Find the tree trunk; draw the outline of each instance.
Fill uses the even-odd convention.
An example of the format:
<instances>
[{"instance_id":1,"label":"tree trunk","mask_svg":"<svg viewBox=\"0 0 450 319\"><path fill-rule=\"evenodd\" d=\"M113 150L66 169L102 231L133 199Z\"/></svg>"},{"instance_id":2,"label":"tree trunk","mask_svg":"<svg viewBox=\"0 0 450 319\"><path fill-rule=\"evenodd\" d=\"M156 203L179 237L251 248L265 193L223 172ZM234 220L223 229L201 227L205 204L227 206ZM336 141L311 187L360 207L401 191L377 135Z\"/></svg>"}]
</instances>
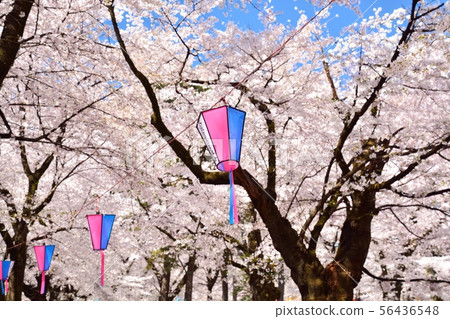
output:
<instances>
[{"instance_id":1,"label":"tree trunk","mask_svg":"<svg viewBox=\"0 0 450 319\"><path fill-rule=\"evenodd\" d=\"M26 266L27 256L27 238L29 231L26 222L22 220L16 220L13 225L14 233L13 241L14 243L14 247L8 247L10 255L10 259L14 261L14 266L12 269L11 274L9 280L9 291L6 300L13 301L19 301L22 299L22 295L24 280L24 275Z\"/></svg>"},{"instance_id":2,"label":"tree trunk","mask_svg":"<svg viewBox=\"0 0 450 319\"><path fill-rule=\"evenodd\" d=\"M46 295L48 290L49 294L49 298L48 300L58 300L54 298L52 299L52 295L54 295L53 288L51 289L47 289L50 288L50 283L51 275L46 274L45 279L46 294L41 295L40 292L41 278L41 274L39 271L34 277L35 281L30 285L28 285L24 283L23 288L23 295L27 298L32 301L46 301L47 299Z\"/></svg>"},{"instance_id":3,"label":"tree trunk","mask_svg":"<svg viewBox=\"0 0 450 319\"><path fill-rule=\"evenodd\" d=\"M185 293L184 300L187 301L192 301L193 285L194 271L195 273L196 267L195 263L196 257L196 253L194 252L189 258L187 268L186 278L185 289Z\"/></svg>"},{"instance_id":4,"label":"tree trunk","mask_svg":"<svg viewBox=\"0 0 450 319\"><path fill-rule=\"evenodd\" d=\"M161 276L159 301L167 301L171 300L170 295L169 297L170 291L170 286L171 270L172 264L171 259L169 256L165 256L163 264L163 272Z\"/></svg>"},{"instance_id":5,"label":"tree trunk","mask_svg":"<svg viewBox=\"0 0 450 319\"><path fill-rule=\"evenodd\" d=\"M375 193L370 191L363 192L356 192L352 195L353 207L347 212L347 216L342 229L339 245L336 255L335 260L326 267L325 274L328 290L328 300L353 300L353 291L361 279L362 271L369 249L371 238L371 221L376 213L375 204Z\"/></svg>"},{"instance_id":6,"label":"tree trunk","mask_svg":"<svg viewBox=\"0 0 450 319\"><path fill-rule=\"evenodd\" d=\"M256 270L255 270L250 273L249 283L252 295L252 301L273 301L279 298L280 294L280 290L276 287L272 281L269 281L258 273Z\"/></svg>"},{"instance_id":7,"label":"tree trunk","mask_svg":"<svg viewBox=\"0 0 450 319\"><path fill-rule=\"evenodd\" d=\"M20 47L20 41L23 35L27 19L34 2L33 0L16 0L13 5L13 9L6 15L2 33L0 39L0 88L1 88L4 80L14 62Z\"/></svg>"},{"instance_id":8,"label":"tree trunk","mask_svg":"<svg viewBox=\"0 0 450 319\"><path fill-rule=\"evenodd\" d=\"M306 248L299 235L292 227L289 221L281 215L272 198L260 188L246 171L238 169L237 179L246 190L267 228L272 239L274 246L280 253L286 264L290 269L292 278L299 288L303 300L353 300L353 290L361 279L363 266L368 253L371 237L371 221L377 212L375 206L376 192L369 189L359 192L355 191L352 195L353 207L347 212L347 216L342 229L340 243L334 261L324 268L315 254L315 249ZM380 173L384 164L380 161L369 173Z\"/></svg>"},{"instance_id":9,"label":"tree trunk","mask_svg":"<svg viewBox=\"0 0 450 319\"><path fill-rule=\"evenodd\" d=\"M285 283L284 269L283 265L281 265L279 274L278 275L278 285L280 293L279 296L278 301L284 301Z\"/></svg>"},{"instance_id":10,"label":"tree trunk","mask_svg":"<svg viewBox=\"0 0 450 319\"><path fill-rule=\"evenodd\" d=\"M292 226L289 220L282 216L274 201L274 194L270 195L269 191L262 188L247 171L239 168L236 171L236 180L244 187L268 230L276 250L279 251L286 265L291 271L291 277L299 288L304 300L327 300L327 294L326 283L323 277L323 272L324 268L315 254L315 250L309 251L301 240L298 233ZM279 297L277 295L273 300Z\"/></svg>"},{"instance_id":11,"label":"tree trunk","mask_svg":"<svg viewBox=\"0 0 450 319\"><path fill-rule=\"evenodd\" d=\"M212 295L212 291L215 284L218 278L219 272L220 271L215 271L213 275L213 273L211 269L208 269L207 276L207 290L208 288L207 299L208 301L213 300Z\"/></svg>"},{"instance_id":12,"label":"tree trunk","mask_svg":"<svg viewBox=\"0 0 450 319\"><path fill-rule=\"evenodd\" d=\"M225 268L221 270L222 292L222 300L224 301L228 301L229 290L228 283L228 272L226 268Z\"/></svg>"},{"instance_id":13,"label":"tree trunk","mask_svg":"<svg viewBox=\"0 0 450 319\"><path fill-rule=\"evenodd\" d=\"M238 290L236 286L236 281L235 277L233 277L232 282L232 299L233 301L237 301Z\"/></svg>"}]
</instances>

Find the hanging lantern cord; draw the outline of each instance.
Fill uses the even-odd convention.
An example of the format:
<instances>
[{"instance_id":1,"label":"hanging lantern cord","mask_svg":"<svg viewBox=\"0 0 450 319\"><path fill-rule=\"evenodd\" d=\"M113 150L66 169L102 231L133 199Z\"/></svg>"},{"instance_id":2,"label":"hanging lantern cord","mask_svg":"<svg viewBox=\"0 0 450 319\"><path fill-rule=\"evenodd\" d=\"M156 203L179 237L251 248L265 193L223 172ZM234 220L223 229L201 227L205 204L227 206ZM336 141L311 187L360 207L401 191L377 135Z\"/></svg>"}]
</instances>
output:
<instances>
[{"instance_id":1,"label":"hanging lantern cord","mask_svg":"<svg viewBox=\"0 0 450 319\"><path fill-rule=\"evenodd\" d=\"M95 198L95 209L96 213L99 213L99 209L98 204L99 197L97 195Z\"/></svg>"},{"instance_id":2,"label":"hanging lantern cord","mask_svg":"<svg viewBox=\"0 0 450 319\"><path fill-rule=\"evenodd\" d=\"M230 199L229 218L229 222L231 225L239 222L236 200L234 182L233 172L231 169L229 173L230 187Z\"/></svg>"},{"instance_id":3,"label":"hanging lantern cord","mask_svg":"<svg viewBox=\"0 0 450 319\"><path fill-rule=\"evenodd\" d=\"M103 286L104 284L104 265L105 263L104 252L103 250L99 250L99 251L101 255L101 280L100 285Z\"/></svg>"},{"instance_id":4,"label":"hanging lantern cord","mask_svg":"<svg viewBox=\"0 0 450 319\"><path fill-rule=\"evenodd\" d=\"M41 287L40 294L45 294L45 271L42 271L41 280Z\"/></svg>"}]
</instances>

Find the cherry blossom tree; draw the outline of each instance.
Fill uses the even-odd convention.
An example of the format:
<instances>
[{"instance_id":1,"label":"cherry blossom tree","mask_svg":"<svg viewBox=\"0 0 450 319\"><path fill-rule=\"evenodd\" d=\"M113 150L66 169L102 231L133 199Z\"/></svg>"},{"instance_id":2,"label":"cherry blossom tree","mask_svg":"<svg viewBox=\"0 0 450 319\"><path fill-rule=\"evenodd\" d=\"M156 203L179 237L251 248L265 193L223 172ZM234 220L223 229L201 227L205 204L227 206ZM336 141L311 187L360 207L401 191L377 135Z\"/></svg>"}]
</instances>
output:
<instances>
[{"instance_id":1,"label":"cherry blossom tree","mask_svg":"<svg viewBox=\"0 0 450 319\"><path fill-rule=\"evenodd\" d=\"M22 297L26 265L31 256L28 252L32 242L40 242L55 233L69 231L72 227L70 219L60 224L59 211L49 207L61 185L84 169L94 166L101 170L107 170L113 163L108 158L117 153L107 143L114 130L107 128L103 111L100 106L103 100L118 90L97 71L96 60L101 58L102 45L94 52L90 49L95 41L90 36L98 39L99 35L84 34L83 25L76 27L88 9L84 2L77 7L69 1L64 3L52 1L35 3L31 1L12 1L1 4L3 10L11 10L4 16L2 38L0 45L2 59L1 82L1 162L0 197L2 201L2 217L0 221L0 232L6 247L5 256L15 261L10 280L11 289L7 299L19 301ZM84 28L90 23L86 19ZM45 229L38 228L45 225Z\"/></svg>"},{"instance_id":2,"label":"cherry blossom tree","mask_svg":"<svg viewBox=\"0 0 450 319\"><path fill-rule=\"evenodd\" d=\"M426 180L437 178L442 182L447 179L448 122L439 114L444 111L441 91L446 89L439 68L445 61L442 54L432 55L430 45L440 52L445 45L445 11L443 5L432 6L413 0L409 13L403 10L362 22L326 54L321 50L333 40L321 36L321 25L313 24L294 39L281 53L269 60L270 53L275 51L284 32L283 27L274 25L269 31L256 34L242 32L230 24L223 34L194 30L192 22L204 8L201 2L192 2L191 7L167 6L160 10L149 27L133 18L138 9L120 7L134 24L132 28L121 30L116 19L114 1L106 3L118 43L131 71L144 90L153 111L151 122L179 158L201 183L219 185L228 183L226 174L205 171L183 144L182 136L173 134L168 119L173 118L174 108L190 114L182 104L194 109L198 103L196 95L213 102L211 90L216 92L216 99L233 88L227 99L248 112L252 129L247 134L252 146L259 147L260 155L243 162L236 174L236 183L244 188L267 229L275 248L281 255L305 300L351 300L363 273L372 238L372 226L377 224L378 215L396 207L401 211L419 208L446 216L443 198L448 192L446 185L430 187ZM165 56L153 65L141 63L138 51L165 50ZM282 151L276 140L291 137L297 141L295 157ZM334 242L337 248L330 257L326 244L333 241L327 234L327 224L336 229ZM139 45L145 32L164 34L162 42L151 38L147 44ZM404 109L410 107L427 109L425 121ZM419 72L424 62L434 65L429 72ZM414 204L401 204L401 198L416 199ZM256 69L263 71L248 79L244 77ZM316 61L323 61L323 70L317 71ZM203 38L210 38L209 47L199 41ZM395 212L391 215L408 229ZM434 167L439 170L439 177L430 173ZM428 200L441 202L437 209ZM196 59L201 65L189 69ZM269 143L258 145L257 141L262 139ZM139 40L133 33L140 29ZM320 39L311 43L311 35ZM428 190L420 190L420 183ZM290 163L283 168L282 162Z\"/></svg>"}]
</instances>

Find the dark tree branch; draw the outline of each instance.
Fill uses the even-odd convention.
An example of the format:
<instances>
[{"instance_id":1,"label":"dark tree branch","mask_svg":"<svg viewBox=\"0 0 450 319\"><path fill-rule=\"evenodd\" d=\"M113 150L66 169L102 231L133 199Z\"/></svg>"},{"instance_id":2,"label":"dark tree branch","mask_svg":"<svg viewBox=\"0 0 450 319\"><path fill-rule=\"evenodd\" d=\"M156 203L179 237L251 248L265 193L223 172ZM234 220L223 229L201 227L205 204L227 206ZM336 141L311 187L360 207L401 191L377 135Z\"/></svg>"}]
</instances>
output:
<instances>
[{"instance_id":1,"label":"dark tree branch","mask_svg":"<svg viewBox=\"0 0 450 319\"><path fill-rule=\"evenodd\" d=\"M247 268L247 267L237 262L232 259L231 259L230 263L232 266L237 268L241 270L246 270Z\"/></svg>"},{"instance_id":2,"label":"dark tree branch","mask_svg":"<svg viewBox=\"0 0 450 319\"><path fill-rule=\"evenodd\" d=\"M191 55L191 49L187 44L179 33L178 30L179 27L188 17L195 9L192 11L187 15L175 26L170 19L170 18L166 13L164 9L162 9L162 11L168 22L180 41L186 49L186 54L181 67L178 74L179 74L180 79L185 68L190 55Z\"/></svg>"},{"instance_id":3,"label":"dark tree branch","mask_svg":"<svg viewBox=\"0 0 450 319\"><path fill-rule=\"evenodd\" d=\"M320 215L311 232L311 237L309 243L308 250L315 251L318 243L319 238L324 227L326 223L336 210L343 201L345 197L340 197L340 192L336 192L331 198L323 211ZM308 229L313 220L317 216L312 213L307 222L303 226L301 235L304 236L304 232Z\"/></svg>"},{"instance_id":4,"label":"dark tree branch","mask_svg":"<svg viewBox=\"0 0 450 319\"><path fill-rule=\"evenodd\" d=\"M0 117L2 120L4 124L7 129L7 133L4 133L0 134L0 138L8 138L12 136L13 132L9 123L5 115L1 109L1 105L0 107Z\"/></svg>"},{"instance_id":5,"label":"dark tree branch","mask_svg":"<svg viewBox=\"0 0 450 319\"><path fill-rule=\"evenodd\" d=\"M14 242L8 231L6 230L6 226L2 223L0 223L0 234L7 247L6 252L7 253L9 249L7 249L14 246ZM6 258L6 256L3 257Z\"/></svg>"},{"instance_id":6,"label":"dark tree branch","mask_svg":"<svg viewBox=\"0 0 450 319\"><path fill-rule=\"evenodd\" d=\"M415 19L419 20L421 18L439 9L444 6L444 3L440 4L439 6L432 8L425 12L421 14L416 16Z\"/></svg>"},{"instance_id":7,"label":"dark tree branch","mask_svg":"<svg viewBox=\"0 0 450 319\"><path fill-rule=\"evenodd\" d=\"M378 190L383 189L390 189L393 184L408 175L424 160L436 154L441 150L450 148L450 145L447 143L450 143L450 134L448 134L446 138L444 138L442 142L434 145L430 146L428 151L424 154L420 155L418 160L410 164L403 170L399 173L395 175L391 178L381 183L376 187Z\"/></svg>"},{"instance_id":8,"label":"dark tree branch","mask_svg":"<svg viewBox=\"0 0 450 319\"><path fill-rule=\"evenodd\" d=\"M14 199L12 195L9 191L9 190L3 187L0 182L0 198L2 198L5 202L7 206L8 212L10 217L15 217L17 214L17 210L16 206L14 202Z\"/></svg>"},{"instance_id":9,"label":"dark tree branch","mask_svg":"<svg viewBox=\"0 0 450 319\"><path fill-rule=\"evenodd\" d=\"M401 225L411 234L419 239L424 239L426 238L418 235L417 235L409 229L409 228L395 213L392 208L388 208L388 209Z\"/></svg>"},{"instance_id":10,"label":"dark tree branch","mask_svg":"<svg viewBox=\"0 0 450 319\"><path fill-rule=\"evenodd\" d=\"M40 213L51 201L58 187L66 180L73 176L74 172L87 161L90 157L87 157L87 158L79 162L66 174L58 180L53 182L52 188L45 198L44 198L40 204L35 206L32 212L36 215Z\"/></svg>"},{"instance_id":11,"label":"dark tree branch","mask_svg":"<svg viewBox=\"0 0 450 319\"><path fill-rule=\"evenodd\" d=\"M326 76L331 88L332 94L332 100L335 101L339 101L339 99L335 85L330 71L328 61L327 63L324 59L322 62L324 67L324 69ZM323 50L322 51L323 53Z\"/></svg>"},{"instance_id":12,"label":"dark tree branch","mask_svg":"<svg viewBox=\"0 0 450 319\"><path fill-rule=\"evenodd\" d=\"M60 123L55 127L43 134L35 137L29 137L25 136L24 132L22 127L18 135L14 135L13 133L4 134L0 134L0 139L13 139L20 142L38 142L54 144L59 145L55 142L50 140L50 135L58 131L63 131L69 122L87 110L94 107L94 105L110 96L120 89L116 89L88 104L84 106L66 118Z\"/></svg>"},{"instance_id":13,"label":"dark tree branch","mask_svg":"<svg viewBox=\"0 0 450 319\"><path fill-rule=\"evenodd\" d=\"M311 175L304 175L301 180L299 184L289 205L286 211L285 216L285 218L288 214L293 204L294 200L298 199L297 198L297 195L301 188L304 182L307 178L311 178L316 176L325 168L321 168L323 169L320 169L315 173Z\"/></svg>"},{"instance_id":14,"label":"dark tree branch","mask_svg":"<svg viewBox=\"0 0 450 319\"><path fill-rule=\"evenodd\" d=\"M5 19L2 33L0 37L0 88L1 88L6 77L15 60L21 44L19 42L23 35L27 19L34 3L34 0L15 0L12 6L12 10L7 14Z\"/></svg>"},{"instance_id":15,"label":"dark tree branch","mask_svg":"<svg viewBox=\"0 0 450 319\"><path fill-rule=\"evenodd\" d=\"M450 188L448 188L440 190L433 191L428 193L419 195L417 194L410 194L394 188L392 187L391 187L387 189L402 197L404 197L414 199L425 198L434 196L441 195L448 193L450 193Z\"/></svg>"},{"instance_id":16,"label":"dark tree branch","mask_svg":"<svg viewBox=\"0 0 450 319\"><path fill-rule=\"evenodd\" d=\"M47 170L50 166L54 159L53 153L47 156L40 166L33 172L29 165L28 158L25 145L21 142L19 142L21 160L23 169L26 176L28 180L28 190L26 196L25 203L23 209L23 216L29 218L34 214L33 205L34 207L34 202L39 183L42 176ZM23 134L23 127L21 130L21 134Z\"/></svg>"},{"instance_id":17,"label":"dark tree branch","mask_svg":"<svg viewBox=\"0 0 450 319\"><path fill-rule=\"evenodd\" d=\"M265 119L268 132L269 140L268 161L267 184L266 191L268 191L275 200L276 198L276 155L275 126L275 122L273 121L271 112L267 104L257 99L253 96L249 96L249 99L255 106L263 115Z\"/></svg>"},{"instance_id":18,"label":"dark tree branch","mask_svg":"<svg viewBox=\"0 0 450 319\"><path fill-rule=\"evenodd\" d=\"M335 85L330 71L329 64L325 59L325 52L323 47L321 45L320 47L323 59L322 62L324 69L325 74L327 78L327 80L330 86L332 94L332 101L339 101L339 99ZM320 42L320 39L318 35L316 33L315 36L318 43Z\"/></svg>"},{"instance_id":19,"label":"dark tree branch","mask_svg":"<svg viewBox=\"0 0 450 319\"><path fill-rule=\"evenodd\" d=\"M227 242L231 244L238 249L243 252L247 251L247 247L239 241L239 240L232 236L224 233L223 232L218 230L213 230L209 235L215 238L222 239L226 242Z\"/></svg>"},{"instance_id":20,"label":"dark tree branch","mask_svg":"<svg viewBox=\"0 0 450 319\"><path fill-rule=\"evenodd\" d=\"M422 282L437 283L441 283L450 284L450 280L443 280L423 279L418 278L414 279L404 279L386 278L374 275L370 271L365 268L362 269L364 273L372 278L376 279L380 281L387 282Z\"/></svg>"},{"instance_id":21,"label":"dark tree branch","mask_svg":"<svg viewBox=\"0 0 450 319\"><path fill-rule=\"evenodd\" d=\"M29 242L34 242L47 239L48 237L54 234L61 232L69 232L74 229L85 230L86 230L86 227L61 227L54 230L55 231L47 232L43 235L36 236L30 239L29 238Z\"/></svg>"},{"instance_id":22,"label":"dark tree branch","mask_svg":"<svg viewBox=\"0 0 450 319\"><path fill-rule=\"evenodd\" d=\"M405 87L411 89L424 91L439 92L450 92L450 89L442 89L428 88L413 86L405 84L402 85Z\"/></svg>"},{"instance_id":23,"label":"dark tree branch","mask_svg":"<svg viewBox=\"0 0 450 319\"><path fill-rule=\"evenodd\" d=\"M417 203L417 204L393 204L383 205L377 208L378 211L387 210L388 210L395 207L402 208L409 208L413 207L418 208L424 208L430 210L437 211L444 214L445 215L450 216L450 214L443 210L439 208Z\"/></svg>"},{"instance_id":24,"label":"dark tree branch","mask_svg":"<svg viewBox=\"0 0 450 319\"><path fill-rule=\"evenodd\" d=\"M155 228L164 234L170 239L175 242L176 240L177 239L166 230L159 226L155 226Z\"/></svg>"}]
</instances>

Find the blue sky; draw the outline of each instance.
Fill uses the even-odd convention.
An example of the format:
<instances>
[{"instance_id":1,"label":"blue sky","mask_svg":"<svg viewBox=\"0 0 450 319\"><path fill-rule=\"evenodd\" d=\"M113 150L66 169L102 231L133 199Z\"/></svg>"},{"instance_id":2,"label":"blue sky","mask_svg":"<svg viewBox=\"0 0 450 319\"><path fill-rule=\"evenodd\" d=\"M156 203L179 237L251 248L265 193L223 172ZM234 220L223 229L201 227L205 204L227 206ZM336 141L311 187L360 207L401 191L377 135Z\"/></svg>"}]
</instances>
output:
<instances>
[{"instance_id":1,"label":"blue sky","mask_svg":"<svg viewBox=\"0 0 450 319\"><path fill-rule=\"evenodd\" d=\"M330 15L328 19L328 27L331 35L337 36L343 28L361 19L366 18L373 14L373 8L382 7L382 13L389 13L398 8L409 8L411 4L411 0L360 0L360 12L365 14L361 18L350 8L333 4ZM308 18L312 17L319 8L313 6L305 0L268 0L274 11L278 13L277 21L294 28L300 15L299 10L304 11ZM239 26L246 29L250 29L254 31L261 31L264 27L258 18L259 11L248 4L245 10L232 9L230 13L227 9L222 12L216 11L213 14L223 21L232 20L239 24ZM225 11L227 13L227 17L222 16Z\"/></svg>"}]
</instances>

